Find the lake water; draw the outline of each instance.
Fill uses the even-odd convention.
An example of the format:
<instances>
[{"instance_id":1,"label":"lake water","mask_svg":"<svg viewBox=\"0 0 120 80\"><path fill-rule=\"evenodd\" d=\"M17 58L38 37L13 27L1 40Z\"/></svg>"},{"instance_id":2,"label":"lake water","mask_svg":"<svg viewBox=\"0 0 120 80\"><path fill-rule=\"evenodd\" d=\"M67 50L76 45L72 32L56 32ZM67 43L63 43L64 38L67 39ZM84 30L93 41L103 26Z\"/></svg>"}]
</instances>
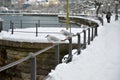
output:
<instances>
[{"instance_id":1,"label":"lake water","mask_svg":"<svg viewBox=\"0 0 120 80\"><path fill-rule=\"evenodd\" d=\"M40 27L52 27L63 26L64 25L65 27L65 23L61 23L58 21L58 17L56 16L15 16L7 15L9 16L3 15L5 16L0 16L4 21L3 22L3 30L7 30L10 29L10 22L11 20L14 24L14 28L19 28L24 27L22 28L31 27L35 27L37 23L38 25L39 23L38 27L40 24ZM21 24L22 22L22 26Z\"/></svg>"}]
</instances>

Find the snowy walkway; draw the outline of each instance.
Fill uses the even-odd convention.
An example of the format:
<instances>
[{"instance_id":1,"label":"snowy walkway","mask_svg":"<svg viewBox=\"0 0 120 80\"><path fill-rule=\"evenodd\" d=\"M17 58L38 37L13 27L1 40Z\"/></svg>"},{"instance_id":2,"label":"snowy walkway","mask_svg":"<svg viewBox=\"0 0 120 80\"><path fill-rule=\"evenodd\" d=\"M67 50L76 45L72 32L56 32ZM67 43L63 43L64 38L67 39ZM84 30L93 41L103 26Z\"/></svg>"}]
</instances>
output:
<instances>
[{"instance_id":1,"label":"snowy walkway","mask_svg":"<svg viewBox=\"0 0 120 80\"><path fill-rule=\"evenodd\" d=\"M67 64L63 63L58 65L55 70L51 70L53 71L49 74L51 77L51 79L49 80L120 80L120 36L119 38L120 31L120 20L115 22L114 19L113 15L111 23L106 23L106 18L105 21L104 26L100 26L98 29L99 32L98 35L91 44L92 45L87 46L87 48L86 49L82 51L81 55L77 56L74 56L73 61Z\"/></svg>"}]
</instances>

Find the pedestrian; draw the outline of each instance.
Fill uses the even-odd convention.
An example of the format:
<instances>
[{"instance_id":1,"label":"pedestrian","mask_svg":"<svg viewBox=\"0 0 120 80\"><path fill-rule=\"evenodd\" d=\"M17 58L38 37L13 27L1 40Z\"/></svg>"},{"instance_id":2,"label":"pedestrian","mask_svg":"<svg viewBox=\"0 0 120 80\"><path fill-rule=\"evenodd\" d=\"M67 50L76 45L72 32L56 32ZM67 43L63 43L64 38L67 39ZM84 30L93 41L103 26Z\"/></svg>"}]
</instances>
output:
<instances>
[{"instance_id":1,"label":"pedestrian","mask_svg":"<svg viewBox=\"0 0 120 80\"><path fill-rule=\"evenodd\" d=\"M111 12L107 12L106 17L108 23L110 23L111 17L112 16Z\"/></svg>"}]
</instances>

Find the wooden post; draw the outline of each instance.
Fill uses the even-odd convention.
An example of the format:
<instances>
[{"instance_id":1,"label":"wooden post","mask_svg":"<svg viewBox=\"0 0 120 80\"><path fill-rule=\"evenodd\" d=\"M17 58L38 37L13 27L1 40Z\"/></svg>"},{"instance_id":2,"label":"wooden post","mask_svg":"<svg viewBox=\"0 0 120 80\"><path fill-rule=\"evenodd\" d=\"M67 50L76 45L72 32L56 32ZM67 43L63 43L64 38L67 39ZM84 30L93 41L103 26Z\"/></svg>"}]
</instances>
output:
<instances>
[{"instance_id":1,"label":"wooden post","mask_svg":"<svg viewBox=\"0 0 120 80\"><path fill-rule=\"evenodd\" d=\"M78 54L82 53L81 52L81 40L80 35L81 34L77 33L78 37Z\"/></svg>"},{"instance_id":2,"label":"wooden post","mask_svg":"<svg viewBox=\"0 0 120 80\"><path fill-rule=\"evenodd\" d=\"M11 22L11 27L12 29L11 34L15 33L14 32L14 24L15 23Z\"/></svg>"},{"instance_id":3,"label":"wooden post","mask_svg":"<svg viewBox=\"0 0 120 80\"><path fill-rule=\"evenodd\" d=\"M69 54L67 62L68 63L72 61L72 38L70 37L68 38L69 42Z\"/></svg>"},{"instance_id":4,"label":"wooden post","mask_svg":"<svg viewBox=\"0 0 120 80\"><path fill-rule=\"evenodd\" d=\"M91 41L93 41L94 34L93 27L92 28L92 32L91 37Z\"/></svg>"},{"instance_id":5,"label":"wooden post","mask_svg":"<svg viewBox=\"0 0 120 80\"><path fill-rule=\"evenodd\" d=\"M0 21L0 33L3 29L3 22L1 18Z\"/></svg>"},{"instance_id":6,"label":"wooden post","mask_svg":"<svg viewBox=\"0 0 120 80\"><path fill-rule=\"evenodd\" d=\"M35 53L31 53L29 54L31 58L30 61L31 59L31 66L30 64L31 68L31 80L36 80L36 56L33 54Z\"/></svg>"},{"instance_id":7,"label":"wooden post","mask_svg":"<svg viewBox=\"0 0 120 80\"><path fill-rule=\"evenodd\" d=\"M55 45L55 65L56 67L59 63L59 44Z\"/></svg>"},{"instance_id":8,"label":"wooden post","mask_svg":"<svg viewBox=\"0 0 120 80\"><path fill-rule=\"evenodd\" d=\"M98 27L96 24L95 29L95 36L98 36L98 29L97 31Z\"/></svg>"},{"instance_id":9,"label":"wooden post","mask_svg":"<svg viewBox=\"0 0 120 80\"><path fill-rule=\"evenodd\" d=\"M83 49L87 48L86 47L86 30L83 30L84 36L84 45Z\"/></svg>"},{"instance_id":10,"label":"wooden post","mask_svg":"<svg viewBox=\"0 0 120 80\"><path fill-rule=\"evenodd\" d=\"M36 37L38 37L38 24L36 24Z\"/></svg>"},{"instance_id":11,"label":"wooden post","mask_svg":"<svg viewBox=\"0 0 120 80\"><path fill-rule=\"evenodd\" d=\"M88 45L90 45L90 28L88 28Z\"/></svg>"}]
</instances>

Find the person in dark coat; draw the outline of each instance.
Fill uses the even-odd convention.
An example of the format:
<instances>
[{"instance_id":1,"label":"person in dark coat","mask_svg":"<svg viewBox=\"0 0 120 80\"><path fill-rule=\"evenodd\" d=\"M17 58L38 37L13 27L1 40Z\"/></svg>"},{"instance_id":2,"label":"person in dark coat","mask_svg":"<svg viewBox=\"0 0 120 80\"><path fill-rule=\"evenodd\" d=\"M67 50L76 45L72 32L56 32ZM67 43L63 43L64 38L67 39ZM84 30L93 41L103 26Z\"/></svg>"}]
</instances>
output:
<instances>
[{"instance_id":1,"label":"person in dark coat","mask_svg":"<svg viewBox=\"0 0 120 80\"><path fill-rule=\"evenodd\" d=\"M107 12L106 17L108 23L110 23L111 17L112 16L111 12Z\"/></svg>"}]
</instances>

